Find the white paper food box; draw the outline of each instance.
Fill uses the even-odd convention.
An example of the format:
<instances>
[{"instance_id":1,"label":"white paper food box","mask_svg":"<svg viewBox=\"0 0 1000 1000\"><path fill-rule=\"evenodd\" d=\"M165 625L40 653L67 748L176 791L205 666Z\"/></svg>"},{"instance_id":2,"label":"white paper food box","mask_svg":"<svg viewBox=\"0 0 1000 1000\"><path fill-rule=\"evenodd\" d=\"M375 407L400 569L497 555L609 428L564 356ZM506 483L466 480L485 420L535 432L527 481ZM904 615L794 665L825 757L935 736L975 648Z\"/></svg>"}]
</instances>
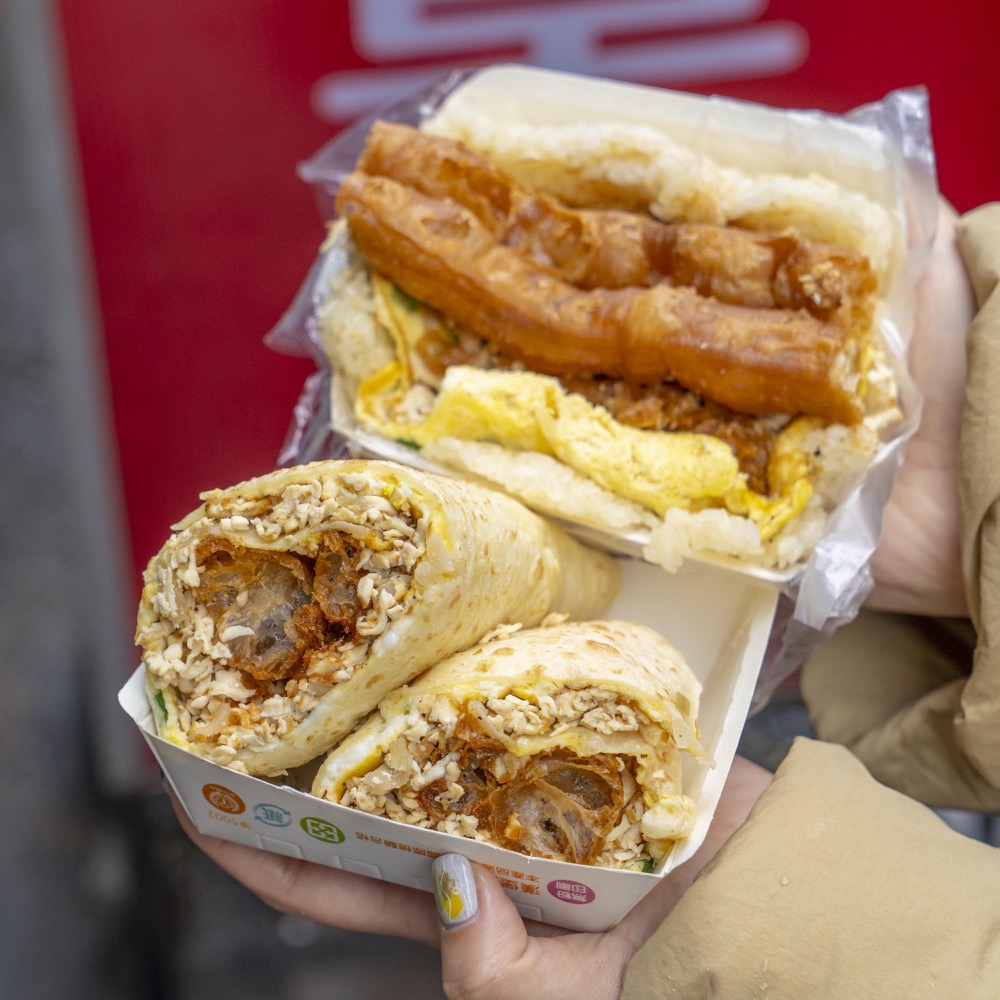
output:
<instances>
[{"instance_id":1,"label":"white paper food box","mask_svg":"<svg viewBox=\"0 0 1000 1000\"><path fill-rule=\"evenodd\" d=\"M695 826L691 836L677 845L655 873L613 870L533 858L454 835L425 830L373 816L219 766L156 737L141 666L119 693L121 705L138 725L197 830L211 836L428 891L432 890L431 861L438 854L456 852L493 870L523 916L575 930L598 931L614 925L669 872L692 856L705 838L742 731L769 636L778 592L772 585L695 563L672 575L639 560L622 560L623 587L606 617L637 621L657 629L680 649L704 687L699 715L702 743L717 764L713 769L689 760L685 761L685 790L696 799Z\"/></svg>"}]
</instances>

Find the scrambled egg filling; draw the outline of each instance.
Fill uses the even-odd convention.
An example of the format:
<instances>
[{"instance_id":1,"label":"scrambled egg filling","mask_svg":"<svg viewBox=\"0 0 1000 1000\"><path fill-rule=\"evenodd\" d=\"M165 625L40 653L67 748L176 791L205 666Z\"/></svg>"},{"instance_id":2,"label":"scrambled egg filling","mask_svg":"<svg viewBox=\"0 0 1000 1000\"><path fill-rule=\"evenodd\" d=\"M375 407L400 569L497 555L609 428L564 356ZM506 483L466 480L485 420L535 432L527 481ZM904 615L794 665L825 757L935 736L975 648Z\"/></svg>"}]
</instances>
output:
<instances>
[{"instance_id":1,"label":"scrambled egg filling","mask_svg":"<svg viewBox=\"0 0 1000 1000\"><path fill-rule=\"evenodd\" d=\"M376 315L394 339L398 358L365 380L359 388L356 406L358 419L389 437L419 446L445 438L492 442L511 449L550 455L617 495L635 501L661 516L671 509L695 511L718 507L752 520L765 542L804 509L812 494L807 459L800 443L817 422L805 417L793 421L779 434L768 467L770 496L751 490L730 445L705 433L647 431L620 423L604 408L565 390L556 378L530 372L479 367L479 363L442 363L436 372L418 348L430 332L440 343L441 321L437 314L398 292L387 280L375 278ZM458 359L469 356L457 342L466 335L452 332Z\"/></svg>"}]
</instances>

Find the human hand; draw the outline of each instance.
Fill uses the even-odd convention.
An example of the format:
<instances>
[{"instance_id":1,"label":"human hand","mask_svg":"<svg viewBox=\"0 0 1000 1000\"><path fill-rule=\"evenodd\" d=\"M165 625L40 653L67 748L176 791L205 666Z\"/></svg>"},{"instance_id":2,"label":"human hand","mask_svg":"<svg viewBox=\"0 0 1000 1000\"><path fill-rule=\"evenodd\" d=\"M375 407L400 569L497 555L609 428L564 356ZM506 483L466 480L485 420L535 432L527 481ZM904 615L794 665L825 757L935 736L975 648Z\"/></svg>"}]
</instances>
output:
<instances>
[{"instance_id":1,"label":"human hand","mask_svg":"<svg viewBox=\"0 0 1000 1000\"><path fill-rule=\"evenodd\" d=\"M686 887L740 825L771 779L770 773L738 756L734 761L709 832L695 856L673 872L613 928L606 933L575 933L522 919L492 874L455 854L436 861L448 871L458 865L465 876L466 915L473 910L468 888L473 884L478 904L472 917L443 930L432 894L205 836L196 832L176 799L173 805L187 834L213 860L272 907L339 928L399 936L442 948L443 983L450 997L530 1000L533 996L548 1000L617 997L626 963L669 912Z\"/></svg>"},{"instance_id":2,"label":"human hand","mask_svg":"<svg viewBox=\"0 0 1000 1000\"><path fill-rule=\"evenodd\" d=\"M964 399L966 333L975 311L974 295L954 236L955 213L943 200L939 205L937 230L927 269L918 289L914 329L909 358L910 371L925 400L919 429L908 443L884 516L883 534L871 563L875 587L867 603L874 609L926 615L967 616L960 560L956 460Z\"/></svg>"},{"instance_id":3,"label":"human hand","mask_svg":"<svg viewBox=\"0 0 1000 1000\"><path fill-rule=\"evenodd\" d=\"M276 911L305 917L341 929L407 938L434 947L438 946L439 924L433 898L430 893L215 838L198 832L171 788L166 790L182 828L190 839L219 866Z\"/></svg>"}]
</instances>

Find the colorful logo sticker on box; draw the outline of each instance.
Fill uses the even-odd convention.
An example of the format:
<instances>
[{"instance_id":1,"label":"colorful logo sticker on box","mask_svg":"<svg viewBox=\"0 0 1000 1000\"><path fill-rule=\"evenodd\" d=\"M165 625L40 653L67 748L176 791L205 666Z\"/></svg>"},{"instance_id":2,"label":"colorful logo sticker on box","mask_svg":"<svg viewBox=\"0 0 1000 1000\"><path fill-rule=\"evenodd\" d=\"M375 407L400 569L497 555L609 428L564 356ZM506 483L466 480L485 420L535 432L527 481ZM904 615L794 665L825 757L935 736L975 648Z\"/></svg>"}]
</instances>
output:
<instances>
[{"instance_id":1,"label":"colorful logo sticker on box","mask_svg":"<svg viewBox=\"0 0 1000 1000\"><path fill-rule=\"evenodd\" d=\"M593 902L596 897L595 891L585 884L566 880L555 880L547 884L548 892L557 899L566 902L576 904L587 904Z\"/></svg>"},{"instance_id":2,"label":"colorful logo sticker on box","mask_svg":"<svg viewBox=\"0 0 1000 1000\"><path fill-rule=\"evenodd\" d=\"M253 812L255 819L260 822L272 827L286 827L290 825L292 820L291 814L288 810L276 805L265 803L260 803L254 807Z\"/></svg>"},{"instance_id":3,"label":"colorful logo sticker on box","mask_svg":"<svg viewBox=\"0 0 1000 1000\"><path fill-rule=\"evenodd\" d=\"M202 792L205 799L219 811L235 815L245 811L246 805L237 794L224 786L217 784L211 783L203 786Z\"/></svg>"},{"instance_id":4,"label":"colorful logo sticker on box","mask_svg":"<svg viewBox=\"0 0 1000 1000\"><path fill-rule=\"evenodd\" d=\"M310 836L325 843L338 844L344 841L345 835L342 830L331 823L318 817L305 817L300 822L301 828Z\"/></svg>"}]
</instances>

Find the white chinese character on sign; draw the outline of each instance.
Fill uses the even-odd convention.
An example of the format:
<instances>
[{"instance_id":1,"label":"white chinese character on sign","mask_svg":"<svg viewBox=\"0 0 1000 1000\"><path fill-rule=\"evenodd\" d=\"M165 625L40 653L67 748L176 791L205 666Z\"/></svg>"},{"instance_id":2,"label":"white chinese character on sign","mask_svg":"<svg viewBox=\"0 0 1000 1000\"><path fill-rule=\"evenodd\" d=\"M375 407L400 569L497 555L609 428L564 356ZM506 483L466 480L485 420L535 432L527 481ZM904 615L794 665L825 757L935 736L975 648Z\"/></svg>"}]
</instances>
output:
<instances>
[{"instance_id":1,"label":"white chinese character on sign","mask_svg":"<svg viewBox=\"0 0 1000 1000\"><path fill-rule=\"evenodd\" d=\"M506 53L500 60L639 83L681 86L774 75L792 71L804 61L808 46L805 30L790 21L757 21L767 5L766 0L571 0L350 0L350 32L357 52L378 68L330 73L317 82L313 96L314 108L323 119L343 123L390 99L418 90L442 76L448 67L483 64L482 52ZM421 67L400 65L419 58Z\"/></svg>"}]
</instances>

